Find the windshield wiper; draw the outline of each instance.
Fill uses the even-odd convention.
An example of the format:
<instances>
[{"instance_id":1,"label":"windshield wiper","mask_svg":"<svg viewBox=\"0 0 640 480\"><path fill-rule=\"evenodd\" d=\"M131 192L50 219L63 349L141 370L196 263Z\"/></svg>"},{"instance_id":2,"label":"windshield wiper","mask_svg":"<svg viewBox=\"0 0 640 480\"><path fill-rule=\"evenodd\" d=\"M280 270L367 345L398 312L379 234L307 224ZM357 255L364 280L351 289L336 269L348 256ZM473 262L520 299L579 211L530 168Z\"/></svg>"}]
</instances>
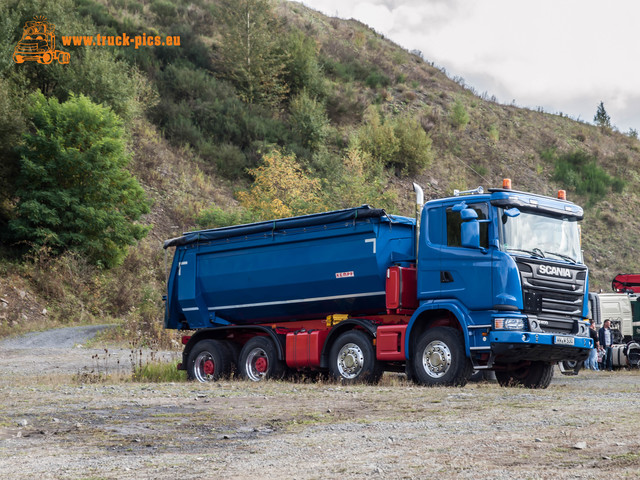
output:
<instances>
[{"instance_id":1,"label":"windshield wiper","mask_svg":"<svg viewBox=\"0 0 640 480\"><path fill-rule=\"evenodd\" d=\"M534 248L531 250L515 248L508 248L505 250L510 251L514 251L523 252L528 254L534 257L541 258L545 258L543 251L538 248Z\"/></svg>"},{"instance_id":2,"label":"windshield wiper","mask_svg":"<svg viewBox=\"0 0 640 480\"><path fill-rule=\"evenodd\" d=\"M544 252L546 253L557 256L572 263L576 264L579 262L573 258L567 255L555 252L547 251Z\"/></svg>"}]
</instances>

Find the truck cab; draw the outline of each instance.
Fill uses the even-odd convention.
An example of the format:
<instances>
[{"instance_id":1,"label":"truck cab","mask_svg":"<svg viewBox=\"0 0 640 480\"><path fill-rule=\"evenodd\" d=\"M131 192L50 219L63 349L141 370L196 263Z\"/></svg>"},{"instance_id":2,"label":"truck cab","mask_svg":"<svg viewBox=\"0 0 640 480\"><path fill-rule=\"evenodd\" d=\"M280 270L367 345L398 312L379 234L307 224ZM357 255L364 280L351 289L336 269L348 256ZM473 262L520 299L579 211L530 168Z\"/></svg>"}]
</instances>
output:
<instances>
[{"instance_id":1,"label":"truck cab","mask_svg":"<svg viewBox=\"0 0 640 480\"><path fill-rule=\"evenodd\" d=\"M426 203L422 211L417 263L418 297L420 304L409 325L409 331L434 321L466 331L465 347L475 369L495 369L498 380L513 381L515 376L529 378L532 370L551 369L553 362L564 360L584 360L591 342L588 335L587 311L588 271L582 259L578 221L583 217L583 209L562 198L553 198L512 190L508 181L502 187L485 193L482 188ZM409 340L413 335L407 334L407 350L413 348Z\"/></svg>"}]
</instances>

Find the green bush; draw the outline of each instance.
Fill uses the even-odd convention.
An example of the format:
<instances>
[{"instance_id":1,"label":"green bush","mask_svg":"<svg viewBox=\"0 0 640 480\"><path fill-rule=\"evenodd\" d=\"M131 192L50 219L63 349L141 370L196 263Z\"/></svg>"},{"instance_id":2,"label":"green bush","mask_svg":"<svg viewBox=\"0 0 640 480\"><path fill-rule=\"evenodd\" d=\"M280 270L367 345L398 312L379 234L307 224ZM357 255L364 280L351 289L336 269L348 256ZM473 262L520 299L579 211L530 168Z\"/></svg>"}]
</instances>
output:
<instances>
[{"instance_id":1,"label":"green bush","mask_svg":"<svg viewBox=\"0 0 640 480\"><path fill-rule=\"evenodd\" d=\"M450 121L453 126L461 130L465 128L469 122L470 118L468 113L463 103L458 98L454 103L450 115Z\"/></svg>"},{"instance_id":2,"label":"green bush","mask_svg":"<svg viewBox=\"0 0 640 480\"><path fill-rule=\"evenodd\" d=\"M241 178L247 175L247 169L252 166L250 161L240 148L235 145L228 143L214 146L215 163L218 172L225 177L230 179L237 178Z\"/></svg>"},{"instance_id":3,"label":"green bush","mask_svg":"<svg viewBox=\"0 0 640 480\"><path fill-rule=\"evenodd\" d=\"M587 196L588 198L588 205L595 203L612 191L616 193L620 193L624 190L626 183L623 179L611 176L599 166L596 158L583 151L578 151L559 156L555 162L555 169L553 179L559 182L563 185L574 190L577 194Z\"/></svg>"},{"instance_id":4,"label":"green bush","mask_svg":"<svg viewBox=\"0 0 640 480\"><path fill-rule=\"evenodd\" d=\"M158 19L161 23L166 24L174 21L177 15L177 11L173 3L169 1L165 0L155 0L150 6L150 10L156 15Z\"/></svg>"},{"instance_id":5,"label":"green bush","mask_svg":"<svg viewBox=\"0 0 640 480\"><path fill-rule=\"evenodd\" d=\"M291 129L301 145L306 148L312 151L317 151L323 147L328 134L329 121L323 104L311 97L304 89L300 94L296 95L292 100L290 106L290 121Z\"/></svg>"},{"instance_id":6,"label":"green bush","mask_svg":"<svg viewBox=\"0 0 640 480\"><path fill-rule=\"evenodd\" d=\"M400 149L399 141L395 133L394 125L389 122L385 122L380 113L375 106L369 106L365 112L364 117L364 124L358 131L356 135L358 146L373 157L373 160L381 166L391 164L396 160L396 156Z\"/></svg>"},{"instance_id":7,"label":"green bush","mask_svg":"<svg viewBox=\"0 0 640 480\"><path fill-rule=\"evenodd\" d=\"M217 206L211 206L200 213L196 219L198 226L202 228L214 228L251 223L254 221L253 215L248 211L244 209L238 209L224 210Z\"/></svg>"},{"instance_id":8,"label":"green bush","mask_svg":"<svg viewBox=\"0 0 640 480\"><path fill-rule=\"evenodd\" d=\"M73 96L66 102L60 103L54 98L47 100L40 92L30 97L31 104L28 110L33 126L30 133L24 135L24 144L20 149L20 169L16 179L16 195L18 199L13 218L9 223L12 239L37 250L46 245L54 254L70 250L80 252L95 264L110 267L120 264L127 252L127 246L135 243L146 235L148 228L135 222L150 210L143 189L125 168L129 161L125 148L124 133L120 119L107 107L94 104L85 96Z\"/></svg>"},{"instance_id":9,"label":"green bush","mask_svg":"<svg viewBox=\"0 0 640 480\"><path fill-rule=\"evenodd\" d=\"M389 78L378 70L374 70L365 78L365 84L369 87L373 89L380 87L386 87L391 83Z\"/></svg>"},{"instance_id":10,"label":"green bush","mask_svg":"<svg viewBox=\"0 0 640 480\"><path fill-rule=\"evenodd\" d=\"M355 138L355 146L372 157L371 168L381 174L381 167L387 166L399 168L402 174L416 174L428 166L431 162L433 157L432 148L432 140L426 133L417 119L408 115L404 115L391 119L384 119L375 107L370 106L365 113L364 124L357 132Z\"/></svg>"},{"instance_id":11,"label":"green bush","mask_svg":"<svg viewBox=\"0 0 640 480\"><path fill-rule=\"evenodd\" d=\"M312 96L321 97L325 95L324 81L321 69L318 62L317 53L317 48L315 40L297 29L288 36L284 46L285 51L288 53L288 57L284 79L288 85L290 90L290 94L294 95L305 90Z\"/></svg>"},{"instance_id":12,"label":"green bush","mask_svg":"<svg viewBox=\"0 0 640 480\"><path fill-rule=\"evenodd\" d=\"M418 119L406 115L397 118L394 122L394 131L399 143L399 147L398 152L392 164L400 167L403 173L408 174L414 174L418 173L428 166L433 160L432 141L422 127Z\"/></svg>"}]
</instances>

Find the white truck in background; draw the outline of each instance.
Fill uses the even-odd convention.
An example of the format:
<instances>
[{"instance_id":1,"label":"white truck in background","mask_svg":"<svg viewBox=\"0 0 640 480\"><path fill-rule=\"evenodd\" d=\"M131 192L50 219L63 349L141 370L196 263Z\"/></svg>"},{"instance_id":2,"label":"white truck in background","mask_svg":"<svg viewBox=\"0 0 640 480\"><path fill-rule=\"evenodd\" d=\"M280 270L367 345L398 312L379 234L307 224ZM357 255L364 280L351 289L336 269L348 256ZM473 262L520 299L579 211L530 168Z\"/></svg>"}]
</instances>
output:
<instances>
[{"instance_id":1,"label":"white truck in background","mask_svg":"<svg viewBox=\"0 0 640 480\"><path fill-rule=\"evenodd\" d=\"M610 320L613 339L612 355L614 368L627 367L636 368L640 367L640 298L638 294L616 293L589 293L589 318L595 319L596 329L600 329L606 320ZM558 364L561 373L568 375L576 375L583 366L583 362L563 361Z\"/></svg>"}]
</instances>

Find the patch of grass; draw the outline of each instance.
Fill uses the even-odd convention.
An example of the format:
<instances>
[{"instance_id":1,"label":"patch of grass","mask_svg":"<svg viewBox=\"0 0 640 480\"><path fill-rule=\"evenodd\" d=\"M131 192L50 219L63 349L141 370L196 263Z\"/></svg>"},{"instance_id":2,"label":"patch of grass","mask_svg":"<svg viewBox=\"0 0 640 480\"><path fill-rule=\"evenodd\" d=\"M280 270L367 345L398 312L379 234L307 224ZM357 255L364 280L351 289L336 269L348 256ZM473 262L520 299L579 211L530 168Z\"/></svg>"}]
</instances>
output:
<instances>
[{"instance_id":1,"label":"patch of grass","mask_svg":"<svg viewBox=\"0 0 640 480\"><path fill-rule=\"evenodd\" d=\"M135 368L131 379L136 382L153 382L157 383L172 382L187 382L187 376L185 371L177 369L177 363L166 363L155 361Z\"/></svg>"}]
</instances>

